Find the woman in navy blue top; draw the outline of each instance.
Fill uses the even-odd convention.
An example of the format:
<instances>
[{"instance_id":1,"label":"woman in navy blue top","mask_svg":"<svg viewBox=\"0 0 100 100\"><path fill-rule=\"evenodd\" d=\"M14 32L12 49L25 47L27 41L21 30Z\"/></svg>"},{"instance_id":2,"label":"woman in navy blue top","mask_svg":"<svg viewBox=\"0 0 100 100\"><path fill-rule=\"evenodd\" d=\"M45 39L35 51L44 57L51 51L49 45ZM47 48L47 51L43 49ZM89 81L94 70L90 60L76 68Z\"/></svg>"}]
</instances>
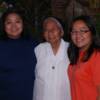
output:
<instances>
[{"instance_id":1,"label":"woman in navy blue top","mask_svg":"<svg viewBox=\"0 0 100 100\"><path fill-rule=\"evenodd\" d=\"M36 61L34 53L35 42L33 42L29 35L29 32L26 30L28 29L23 14L23 12L13 8L9 8L3 15L1 19L1 33L2 33L0 37L1 41L0 39L0 100L32 100L32 95L34 79L34 68Z\"/></svg>"}]
</instances>

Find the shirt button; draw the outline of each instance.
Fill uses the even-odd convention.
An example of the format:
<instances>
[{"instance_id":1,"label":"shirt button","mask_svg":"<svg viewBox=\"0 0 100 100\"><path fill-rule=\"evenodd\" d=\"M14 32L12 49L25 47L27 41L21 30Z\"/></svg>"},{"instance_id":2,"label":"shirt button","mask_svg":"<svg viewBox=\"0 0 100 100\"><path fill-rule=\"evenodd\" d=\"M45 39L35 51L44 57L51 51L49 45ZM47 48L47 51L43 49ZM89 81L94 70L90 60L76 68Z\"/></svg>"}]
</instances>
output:
<instances>
[{"instance_id":1,"label":"shirt button","mask_svg":"<svg viewBox=\"0 0 100 100\"><path fill-rule=\"evenodd\" d=\"M52 66L52 69L55 69L55 66Z\"/></svg>"}]
</instances>

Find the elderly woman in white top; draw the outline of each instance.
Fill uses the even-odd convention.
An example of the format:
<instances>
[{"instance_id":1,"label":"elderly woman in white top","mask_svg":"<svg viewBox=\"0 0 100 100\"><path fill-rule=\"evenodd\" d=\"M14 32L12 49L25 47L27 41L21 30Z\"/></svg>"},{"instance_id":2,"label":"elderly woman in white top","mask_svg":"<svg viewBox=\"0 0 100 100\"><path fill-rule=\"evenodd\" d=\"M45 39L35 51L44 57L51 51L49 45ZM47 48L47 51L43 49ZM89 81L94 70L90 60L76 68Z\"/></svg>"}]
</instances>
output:
<instances>
[{"instance_id":1,"label":"elderly woman in white top","mask_svg":"<svg viewBox=\"0 0 100 100\"><path fill-rule=\"evenodd\" d=\"M44 32L43 33L44 39L48 42L40 43L35 49L35 51L37 59L36 72L35 71L36 76L34 88L34 91L33 100L71 100L70 93L70 88L69 83L68 76L66 76L67 70L67 68L69 64L69 60L67 54L67 49L69 44L62 39L62 37L64 33L62 26L58 20L52 17L50 17L45 20L44 19L43 28Z\"/></svg>"}]
</instances>

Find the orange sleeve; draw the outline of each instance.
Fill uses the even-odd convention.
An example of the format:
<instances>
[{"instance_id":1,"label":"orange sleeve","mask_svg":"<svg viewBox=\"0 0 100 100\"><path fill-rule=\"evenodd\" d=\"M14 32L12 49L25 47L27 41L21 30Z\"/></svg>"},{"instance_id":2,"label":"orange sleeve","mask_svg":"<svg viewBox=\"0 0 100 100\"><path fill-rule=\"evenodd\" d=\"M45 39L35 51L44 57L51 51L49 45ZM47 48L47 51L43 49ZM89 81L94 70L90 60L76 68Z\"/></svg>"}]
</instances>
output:
<instances>
[{"instance_id":1,"label":"orange sleeve","mask_svg":"<svg viewBox=\"0 0 100 100\"><path fill-rule=\"evenodd\" d=\"M97 87L99 85L100 87L100 52L99 52L97 53L96 53L92 61L94 62L92 66L93 80L94 83ZM92 63L92 62L91 61L91 63Z\"/></svg>"}]
</instances>

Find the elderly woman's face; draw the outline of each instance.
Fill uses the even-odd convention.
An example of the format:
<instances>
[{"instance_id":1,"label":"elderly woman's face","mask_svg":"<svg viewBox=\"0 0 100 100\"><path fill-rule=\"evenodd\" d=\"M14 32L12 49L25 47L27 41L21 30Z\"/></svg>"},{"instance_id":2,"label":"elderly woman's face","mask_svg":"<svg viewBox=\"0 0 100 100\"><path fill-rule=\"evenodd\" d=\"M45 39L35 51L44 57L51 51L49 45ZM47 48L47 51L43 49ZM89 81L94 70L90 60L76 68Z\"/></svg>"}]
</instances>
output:
<instances>
[{"instance_id":1,"label":"elderly woman's face","mask_svg":"<svg viewBox=\"0 0 100 100\"><path fill-rule=\"evenodd\" d=\"M56 22L49 20L45 23L44 28L44 33L43 33L45 40L52 44L57 43L60 41L63 34L61 31L61 30L58 26Z\"/></svg>"}]
</instances>

